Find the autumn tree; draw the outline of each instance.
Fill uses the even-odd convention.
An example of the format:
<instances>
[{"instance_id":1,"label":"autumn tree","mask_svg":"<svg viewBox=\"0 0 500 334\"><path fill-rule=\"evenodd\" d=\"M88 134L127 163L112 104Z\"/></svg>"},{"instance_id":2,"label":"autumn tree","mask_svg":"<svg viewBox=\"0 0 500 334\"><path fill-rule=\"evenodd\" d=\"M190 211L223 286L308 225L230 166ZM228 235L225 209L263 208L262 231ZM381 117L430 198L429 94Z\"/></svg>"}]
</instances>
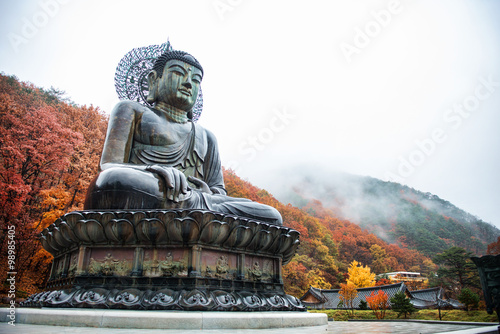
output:
<instances>
[{"instance_id":1,"label":"autumn tree","mask_svg":"<svg viewBox=\"0 0 500 334\"><path fill-rule=\"evenodd\" d=\"M381 278L377 280L375 286L379 286L392 284L391 280L387 278Z\"/></svg>"},{"instance_id":2,"label":"autumn tree","mask_svg":"<svg viewBox=\"0 0 500 334\"><path fill-rule=\"evenodd\" d=\"M322 289L330 289L332 285L328 282L326 280L322 275L320 269L316 268L314 269L309 271L307 275L307 279L308 285L316 287Z\"/></svg>"},{"instance_id":3,"label":"autumn tree","mask_svg":"<svg viewBox=\"0 0 500 334\"><path fill-rule=\"evenodd\" d=\"M371 272L370 268L367 266L363 266L354 260L348 269L348 273L349 277L348 276L347 283L353 284L356 288L369 287L374 285L375 281L375 274Z\"/></svg>"},{"instance_id":4,"label":"autumn tree","mask_svg":"<svg viewBox=\"0 0 500 334\"><path fill-rule=\"evenodd\" d=\"M9 226L15 226L17 233L17 255L16 260L17 278L20 283L20 288L25 288L23 279L27 268L31 268L38 249L32 242L37 232L34 219L39 219L43 213L40 197L41 191L52 186L53 179L59 177L69 163L69 157L73 151L73 147L79 143L81 138L78 134L61 126L52 108L46 106L30 109L11 103L4 106L0 124L0 158L2 162L0 166L0 199L2 203L0 210L1 223L4 230Z\"/></svg>"},{"instance_id":5,"label":"autumn tree","mask_svg":"<svg viewBox=\"0 0 500 334\"><path fill-rule=\"evenodd\" d=\"M97 171L97 165L85 167L88 173L75 173L78 169L88 161L98 161L101 148L87 149L100 141L94 137L101 137L106 126L106 117L94 108L77 107L63 102L53 94L58 94L55 90L45 91L30 84L21 83L14 77L0 75L0 227L3 232L10 226L16 226L16 262L18 290L33 293L43 286L50 268L51 255L41 248L36 236L41 230L71 208L82 208L85 184L89 183ZM0 243L3 248L0 257L0 264L5 263L5 232L0 234ZM0 275L0 279L5 279L5 272ZM90 133L96 129L93 139Z\"/></svg>"},{"instance_id":6,"label":"autumn tree","mask_svg":"<svg viewBox=\"0 0 500 334\"><path fill-rule=\"evenodd\" d=\"M370 295L366 297L366 300L370 308L374 313L377 319L384 319L386 311L389 305L388 304L388 295L384 292L382 290L378 290L378 292L373 291Z\"/></svg>"},{"instance_id":7,"label":"autumn tree","mask_svg":"<svg viewBox=\"0 0 500 334\"><path fill-rule=\"evenodd\" d=\"M340 284L341 288L339 291L339 297L342 302L342 303L346 308L350 308L352 312L352 315L354 315L354 300L358 294L357 290L353 283L348 282L347 284L342 283Z\"/></svg>"},{"instance_id":8,"label":"autumn tree","mask_svg":"<svg viewBox=\"0 0 500 334\"><path fill-rule=\"evenodd\" d=\"M496 255L500 254L500 235L497 240L497 241L492 243L487 246L487 254L490 255Z\"/></svg>"},{"instance_id":9,"label":"autumn tree","mask_svg":"<svg viewBox=\"0 0 500 334\"><path fill-rule=\"evenodd\" d=\"M377 244L373 244L369 249L373 259L371 266L371 267L375 273L376 272L380 274L385 272L387 271L387 267L385 263L385 259L387 258L387 254L385 250L381 246Z\"/></svg>"},{"instance_id":10,"label":"autumn tree","mask_svg":"<svg viewBox=\"0 0 500 334\"><path fill-rule=\"evenodd\" d=\"M287 265L283 266L283 272L282 274L286 291L288 294L300 297L309 289L307 274L307 268L301 263L296 260L298 259L292 259Z\"/></svg>"}]
</instances>

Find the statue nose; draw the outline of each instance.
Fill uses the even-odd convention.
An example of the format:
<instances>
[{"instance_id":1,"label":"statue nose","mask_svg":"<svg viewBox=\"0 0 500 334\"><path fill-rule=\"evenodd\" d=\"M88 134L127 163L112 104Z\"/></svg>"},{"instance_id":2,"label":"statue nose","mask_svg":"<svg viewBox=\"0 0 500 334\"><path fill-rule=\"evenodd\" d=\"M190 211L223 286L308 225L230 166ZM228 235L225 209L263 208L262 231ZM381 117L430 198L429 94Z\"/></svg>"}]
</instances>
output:
<instances>
[{"instance_id":1,"label":"statue nose","mask_svg":"<svg viewBox=\"0 0 500 334\"><path fill-rule=\"evenodd\" d=\"M182 84L185 88L191 89L192 87L192 85L190 81L187 81Z\"/></svg>"}]
</instances>

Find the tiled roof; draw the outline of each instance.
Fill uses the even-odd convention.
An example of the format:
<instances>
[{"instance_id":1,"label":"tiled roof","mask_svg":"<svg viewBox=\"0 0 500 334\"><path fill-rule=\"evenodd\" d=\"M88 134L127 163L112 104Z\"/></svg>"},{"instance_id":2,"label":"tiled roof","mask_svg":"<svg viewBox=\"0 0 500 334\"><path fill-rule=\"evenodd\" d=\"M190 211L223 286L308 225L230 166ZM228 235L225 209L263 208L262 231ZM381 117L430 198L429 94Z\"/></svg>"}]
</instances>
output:
<instances>
[{"instance_id":1,"label":"tiled roof","mask_svg":"<svg viewBox=\"0 0 500 334\"><path fill-rule=\"evenodd\" d=\"M315 297L315 298L321 302L326 302L327 300L323 294L322 295L322 290L314 287L310 285L310 289L299 299L303 300L304 299L310 294Z\"/></svg>"},{"instance_id":2,"label":"tiled roof","mask_svg":"<svg viewBox=\"0 0 500 334\"><path fill-rule=\"evenodd\" d=\"M388 302L398 291L406 292L410 297L410 301L415 307L420 309L429 308L437 308L438 303L443 307L449 307L460 308L464 306L456 300L449 299L447 300L443 299L443 290L439 287L413 291L409 291L403 282L400 283L357 289L358 293L353 302L354 308L359 308L360 301L365 300L372 293L381 290L388 295ZM305 306L318 307L326 309L334 309L339 308L340 297L339 294L340 289L319 289L311 286L301 299L302 300L309 294L313 295L321 303L310 303L304 302Z\"/></svg>"},{"instance_id":3,"label":"tiled roof","mask_svg":"<svg viewBox=\"0 0 500 334\"><path fill-rule=\"evenodd\" d=\"M353 306L358 309L360 301L365 300L373 292L377 293L378 290L382 290L384 292L389 296L388 300L394 296L397 292L406 290L406 287L403 282L399 283L374 287L360 288L357 289L358 293L353 302ZM324 289L319 289L312 287L310 289L301 299L304 298L310 291L318 300L322 300L316 296L319 294L323 296L325 301L321 306L326 309L332 309L337 308L340 301L339 293L340 289L334 289L328 290ZM307 305L309 303L304 303Z\"/></svg>"},{"instance_id":4,"label":"tiled roof","mask_svg":"<svg viewBox=\"0 0 500 334\"><path fill-rule=\"evenodd\" d=\"M422 300L436 302L437 298L442 299L443 295L443 289L439 287L434 287L436 288L432 288L420 290L410 291L410 295L411 294L413 298L417 298Z\"/></svg>"}]
</instances>

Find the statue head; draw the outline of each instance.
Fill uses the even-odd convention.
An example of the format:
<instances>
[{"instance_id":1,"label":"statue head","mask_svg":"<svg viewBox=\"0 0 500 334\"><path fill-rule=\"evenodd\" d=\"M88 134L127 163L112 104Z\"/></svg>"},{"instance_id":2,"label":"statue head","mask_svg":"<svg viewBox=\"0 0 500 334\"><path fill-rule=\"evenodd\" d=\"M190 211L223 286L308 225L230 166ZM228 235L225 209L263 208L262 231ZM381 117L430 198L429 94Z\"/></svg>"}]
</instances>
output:
<instances>
[{"instance_id":1,"label":"statue head","mask_svg":"<svg viewBox=\"0 0 500 334\"><path fill-rule=\"evenodd\" d=\"M203 75L203 69L197 60L189 54L182 51L174 50L166 52L159 57L154 64L153 69L148 75L148 79L149 91L147 99L148 103L155 103L162 102L185 111L190 112L196 101L198 94L199 88Z\"/></svg>"}]
</instances>

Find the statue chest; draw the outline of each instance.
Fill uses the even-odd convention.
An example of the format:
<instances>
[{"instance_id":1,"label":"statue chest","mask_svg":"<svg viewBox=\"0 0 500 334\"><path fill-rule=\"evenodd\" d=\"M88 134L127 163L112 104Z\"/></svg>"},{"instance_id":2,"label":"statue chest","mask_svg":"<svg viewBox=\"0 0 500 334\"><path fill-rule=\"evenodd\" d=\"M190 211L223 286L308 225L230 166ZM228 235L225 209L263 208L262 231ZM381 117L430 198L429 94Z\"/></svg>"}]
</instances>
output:
<instances>
[{"instance_id":1,"label":"statue chest","mask_svg":"<svg viewBox=\"0 0 500 334\"><path fill-rule=\"evenodd\" d=\"M153 113L148 113L141 117L135 127L134 136L134 142L147 145L160 146L166 146L175 145L186 140L186 138L190 136L193 130L192 127L192 123L174 123L167 120L160 115L157 115Z\"/></svg>"},{"instance_id":2,"label":"statue chest","mask_svg":"<svg viewBox=\"0 0 500 334\"><path fill-rule=\"evenodd\" d=\"M207 139L203 131L197 131L197 127L192 122L184 123L174 123L155 115L145 115L136 124L135 129L130 162L138 164L158 164L175 167L181 170L186 174L200 178L204 175L203 166L204 158L207 152L208 146Z\"/></svg>"}]
</instances>

